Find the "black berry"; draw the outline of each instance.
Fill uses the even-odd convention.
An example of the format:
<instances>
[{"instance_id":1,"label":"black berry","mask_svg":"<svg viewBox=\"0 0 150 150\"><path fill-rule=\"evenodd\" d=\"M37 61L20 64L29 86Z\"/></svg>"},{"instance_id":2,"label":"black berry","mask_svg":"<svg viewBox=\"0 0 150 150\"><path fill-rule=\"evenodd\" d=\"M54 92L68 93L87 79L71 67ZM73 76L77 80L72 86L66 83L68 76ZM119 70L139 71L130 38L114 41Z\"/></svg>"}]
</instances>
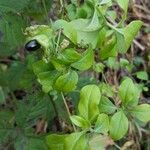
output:
<instances>
[{"instance_id":1,"label":"black berry","mask_svg":"<svg viewBox=\"0 0 150 150\"><path fill-rule=\"evenodd\" d=\"M37 40L33 40L29 41L29 42L25 44L25 49L28 51L34 51L38 50L41 46L38 42Z\"/></svg>"}]
</instances>

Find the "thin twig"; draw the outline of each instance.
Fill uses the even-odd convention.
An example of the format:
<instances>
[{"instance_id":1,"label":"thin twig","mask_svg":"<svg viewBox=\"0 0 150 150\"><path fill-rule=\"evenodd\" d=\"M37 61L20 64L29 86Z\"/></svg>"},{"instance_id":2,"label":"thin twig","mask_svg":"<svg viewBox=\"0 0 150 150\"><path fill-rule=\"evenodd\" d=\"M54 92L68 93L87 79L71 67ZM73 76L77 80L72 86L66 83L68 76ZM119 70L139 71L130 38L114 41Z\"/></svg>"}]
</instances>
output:
<instances>
[{"instance_id":1,"label":"thin twig","mask_svg":"<svg viewBox=\"0 0 150 150\"><path fill-rule=\"evenodd\" d=\"M66 101L62 92L61 91L61 95L65 106L68 114L70 120L71 114ZM74 131L76 131L76 128L72 122L71 121Z\"/></svg>"},{"instance_id":2,"label":"thin twig","mask_svg":"<svg viewBox=\"0 0 150 150\"><path fill-rule=\"evenodd\" d=\"M58 52L58 48L59 46L61 33L61 28L58 33L58 37L56 45L56 54Z\"/></svg>"}]
</instances>

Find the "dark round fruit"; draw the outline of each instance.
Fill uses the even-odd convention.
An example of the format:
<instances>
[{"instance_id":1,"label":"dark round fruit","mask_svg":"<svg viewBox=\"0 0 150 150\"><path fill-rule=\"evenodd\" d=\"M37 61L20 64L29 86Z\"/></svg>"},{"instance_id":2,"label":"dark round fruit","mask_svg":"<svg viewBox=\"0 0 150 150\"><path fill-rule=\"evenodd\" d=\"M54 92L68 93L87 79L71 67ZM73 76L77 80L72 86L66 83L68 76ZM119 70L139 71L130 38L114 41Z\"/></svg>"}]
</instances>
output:
<instances>
[{"instance_id":1,"label":"dark round fruit","mask_svg":"<svg viewBox=\"0 0 150 150\"><path fill-rule=\"evenodd\" d=\"M38 42L37 40L33 40L29 41L29 42L25 44L25 49L28 51L34 51L38 50L41 46Z\"/></svg>"}]
</instances>

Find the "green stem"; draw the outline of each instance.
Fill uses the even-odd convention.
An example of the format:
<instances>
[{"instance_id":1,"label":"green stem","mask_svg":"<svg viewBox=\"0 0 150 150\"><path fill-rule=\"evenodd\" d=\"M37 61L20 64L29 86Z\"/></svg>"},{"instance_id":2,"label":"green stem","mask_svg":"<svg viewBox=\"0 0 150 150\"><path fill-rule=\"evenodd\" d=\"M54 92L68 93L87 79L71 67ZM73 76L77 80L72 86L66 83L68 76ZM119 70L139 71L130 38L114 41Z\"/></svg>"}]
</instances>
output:
<instances>
[{"instance_id":1,"label":"green stem","mask_svg":"<svg viewBox=\"0 0 150 150\"><path fill-rule=\"evenodd\" d=\"M56 54L58 52L58 48L59 46L61 33L61 28L58 33L58 37L56 45Z\"/></svg>"},{"instance_id":2,"label":"green stem","mask_svg":"<svg viewBox=\"0 0 150 150\"><path fill-rule=\"evenodd\" d=\"M61 91L61 95L65 106L68 114L70 120L71 114L66 101L62 92ZM76 128L72 122L71 121L74 131L76 131Z\"/></svg>"}]
</instances>

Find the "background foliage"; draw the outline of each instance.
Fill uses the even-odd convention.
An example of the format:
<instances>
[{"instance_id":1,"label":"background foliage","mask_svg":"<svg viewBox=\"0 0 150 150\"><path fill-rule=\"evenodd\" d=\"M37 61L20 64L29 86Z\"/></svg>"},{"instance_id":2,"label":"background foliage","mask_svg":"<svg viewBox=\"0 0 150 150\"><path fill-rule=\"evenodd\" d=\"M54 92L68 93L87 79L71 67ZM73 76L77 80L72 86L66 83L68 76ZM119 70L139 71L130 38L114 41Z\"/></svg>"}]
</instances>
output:
<instances>
[{"instance_id":1,"label":"background foliage","mask_svg":"<svg viewBox=\"0 0 150 150\"><path fill-rule=\"evenodd\" d=\"M149 2L145 0L135 1L130 1L128 10L128 0L114 0L112 5L111 0L100 0L100 4L101 16L95 7L98 1L94 0L89 0L89 4L79 0L64 1L36 0L0 0L0 149L31 150L36 150L61 149L63 146L65 150L90 149L90 150L113 149L143 149L148 150L150 147L149 143L150 127L149 121L150 111L149 112L150 84L149 76L150 56L149 52L150 44L150 29L149 25L150 21ZM55 31L63 28L63 34L60 40L60 48L55 43L56 49L65 49L68 45L68 40L71 48L63 52L57 59L60 61L53 60L52 62L57 71L50 66L45 64L42 60L38 61L38 56L33 53L29 53L23 48L26 41L25 32L26 27L37 24L52 24ZM59 74L66 65L74 69L62 74ZM72 115L69 119L64 104L64 98ZM58 38L59 33L50 38L52 42ZM79 52L74 51L74 45L80 46ZM72 133L74 125L80 132ZM53 84L51 81L55 81L54 91L51 91ZM143 27L141 21L132 21L136 19L143 20ZM102 28L107 21L107 28ZM91 42L91 47L85 47ZM64 92L63 96L58 90ZM111 137L107 136L108 130ZM128 77L123 80L124 75ZM103 19L105 15L107 20ZM136 40L133 40L137 34ZM48 29L48 33L52 33ZM107 9L111 6L112 9ZM119 27L115 25L118 23ZM98 50L100 47L100 54ZM83 43L80 42L84 39Z\"/></svg>"}]
</instances>

